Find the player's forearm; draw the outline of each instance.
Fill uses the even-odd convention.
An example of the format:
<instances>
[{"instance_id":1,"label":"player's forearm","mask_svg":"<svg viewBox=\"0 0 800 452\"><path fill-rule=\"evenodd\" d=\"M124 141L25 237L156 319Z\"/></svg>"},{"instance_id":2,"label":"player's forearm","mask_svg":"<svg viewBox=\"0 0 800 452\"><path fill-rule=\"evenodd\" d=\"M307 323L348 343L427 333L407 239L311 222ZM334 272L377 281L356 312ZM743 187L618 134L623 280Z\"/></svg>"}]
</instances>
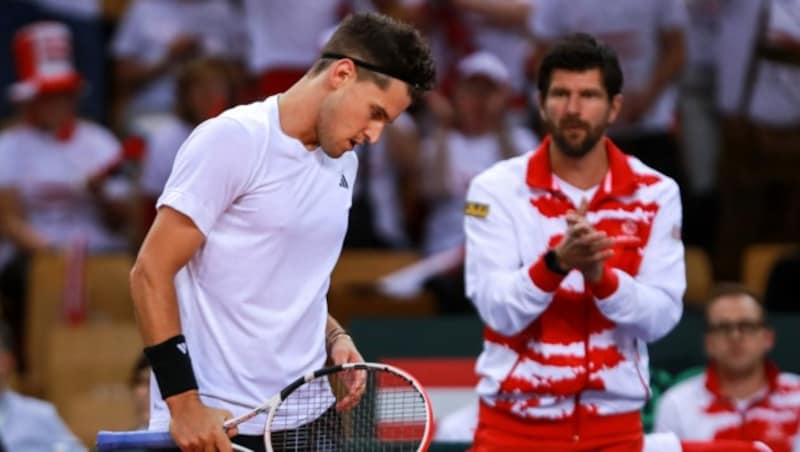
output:
<instances>
[{"instance_id":1,"label":"player's forearm","mask_svg":"<svg viewBox=\"0 0 800 452\"><path fill-rule=\"evenodd\" d=\"M333 334L339 331L345 332L345 330L337 320L329 314L327 318L326 324L326 328L325 330L326 336Z\"/></svg>"},{"instance_id":2,"label":"player's forearm","mask_svg":"<svg viewBox=\"0 0 800 452\"><path fill-rule=\"evenodd\" d=\"M181 334L178 305L173 281L174 273L159 271L147 259L140 256L133 268L130 277L131 292L135 309L136 318L140 332L146 346L162 343L172 337Z\"/></svg>"}]
</instances>

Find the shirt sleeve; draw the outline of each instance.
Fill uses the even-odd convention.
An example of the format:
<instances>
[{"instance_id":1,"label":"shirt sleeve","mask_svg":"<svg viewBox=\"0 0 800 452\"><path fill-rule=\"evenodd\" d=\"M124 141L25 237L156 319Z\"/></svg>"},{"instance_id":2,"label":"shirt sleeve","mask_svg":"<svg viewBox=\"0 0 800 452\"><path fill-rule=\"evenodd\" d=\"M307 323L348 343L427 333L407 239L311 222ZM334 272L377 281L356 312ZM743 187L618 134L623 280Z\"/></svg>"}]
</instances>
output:
<instances>
[{"instance_id":1,"label":"shirt sleeve","mask_svg":"<svg viewBox=\"0 0 800 452\"><path fill-rule=\"evenodd\" d=\"M0 187L9 187L17 184L21 173L18 169L16 164L18 161L15 157L13 148L8 137L0 134Z\"/></svg>"},{"instance_id":2,"label":"shirt sleeve","mask_svg":"<svg viewBox=\"0 0 800 452\"><path fill-rule=\"evenodd\" d=\"M83 163L86 167L86 174L91 177L105 172L121 163L124 157L121 143L117 139L111 132L96 124L92 123L85 123L85 131L89 148L84 156L85 160Z\"/></svg>"},{"instance_id":3,"label":"shirt sleeve","mask_svg":"<svg viewBox=\"0 0 800 452\"><path fill-rule=\"evenodd\" d=\"M177 153L172 171L162 194L158 200L157 207L168 206L182 213L190 218L205 236L209 234L220 215L240 196L245 192L254 169L258 149L245 128L235 120L225 117L217 117L200 125L183 144Z\"/></svg>"},{"instance_id":4,"label":"shirt sleeve","mask_svg":"<svg viewBox=\"0 0 800 452\"><path fill-rule=\"evenodd\" d=\"M654 219L649 241L643 252L642 263L635 278L618 269L606 268L601 281L592 287L598 308L605 316L621 327L630 329L635 336L649 342L657 340L667 334L680 320L683 306L682 299L686 286L684 250L680 237L680 229L682 218L681 203L677 184L670 180L663 196L660 200L661 206Z\"/></svg>"},{"instance_id":5,"label":"shirt sleeve","mask_svg":"<svg viewBox=\"0 0 800 452\"><path fill-rule=\"evenodd\" d=\"M468 191L465 221L466 248L465 269L466 292L486 325L498 333L509 336L518 333L537 318L549 305L564 276L548 271L541 257L532 265L523 264L517 251L518 245L512 221L512 216L487 186L475 178Z\"/></svg>"}]
</instances>

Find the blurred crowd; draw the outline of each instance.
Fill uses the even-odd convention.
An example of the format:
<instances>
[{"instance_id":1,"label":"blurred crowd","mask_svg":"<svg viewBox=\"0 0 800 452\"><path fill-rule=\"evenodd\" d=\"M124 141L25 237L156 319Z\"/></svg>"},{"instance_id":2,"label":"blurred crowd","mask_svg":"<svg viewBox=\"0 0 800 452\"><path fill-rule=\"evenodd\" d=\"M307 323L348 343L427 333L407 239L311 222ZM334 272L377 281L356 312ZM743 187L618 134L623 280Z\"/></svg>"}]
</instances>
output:
<instances>
[{"instance_id":1,"label":"blurred crowd","mask_svg":"<svg viewBox=\"0 0 800 452\"><path fill-rule=\"evenodd\" d=\"M379 144L358 148L361 164L346 247L416 249L429 256L462 245L461 220L465 191L470 178L496 161L533 149L543 135L534 95L538 60L556 38L575 31L589 32L616 49L624 68L624 110L611 135L621 149L680 182L685 212L683 235L686 244L700 246L713 257L718 277L735 280L742 248L751 242L794 241L800 228L800 193L796 179L800 117L800 6L796 0L616 0L612 2L539 0L327 0L314 2L239 0L183 0L83 1L32 0L4 2L2 45L9 52L0 73L7 92L0 110L5 126L0 142L1 285L8 298L19 298L25 255L40 249L86 246L90 252L136 248L154 215L152 206L170 172L173 157L194 126L232 106L286 90L312 64L332 27L350 11L379 10L417 25L427 36L438 60L439 87L393 124ZM462 291L438 283L446 300ZM466 309L466 303L458 302L443 309Z\"/></svg>"},{"instance_id":2,"label":"blurred crowd","mask_svg":"<svg viewBox=\"0 0 800 452\"><path fill-rule=\"evenodd\" d=\"M464 199L470 179L499 160L531 151L546 134L538 117L535 75L540 58L555 39L575 31L588 32L615 48L624 69L624 110L610 134L621 149L680 182L684 208L683 241L710 254L717 279L738 279L742 249L755 242L799 242L800 221L800 0L114 0L5 0L0 7L0 82L5 90L0 99L0 285L3 315L17 334L24 318L25 278L31 254L45 250L94 253L113 251L135 252L153 218L155 202L171 170L174 155L196 125L237 104L248 103L285 90L308 70L333 26L351 11L376 10L415 24L426 35L436 56L439 86L388 127L382 141L355 149L361 159L345 247L415 250L428 257L461 248ZM469 311L458 266L431 278L427 286L437 294L442 313ZM785 282L797 275L797 259L784 265Z\"/></svg>"}]
</instances>

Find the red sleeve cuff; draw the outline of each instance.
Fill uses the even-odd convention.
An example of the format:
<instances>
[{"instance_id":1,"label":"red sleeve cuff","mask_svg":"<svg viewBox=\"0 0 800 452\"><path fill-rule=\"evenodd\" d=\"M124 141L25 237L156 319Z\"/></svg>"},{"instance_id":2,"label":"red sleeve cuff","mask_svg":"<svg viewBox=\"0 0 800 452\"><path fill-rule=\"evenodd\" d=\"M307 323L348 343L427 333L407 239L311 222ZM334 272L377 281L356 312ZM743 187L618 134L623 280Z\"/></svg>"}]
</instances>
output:
<instances>
[{"instance_id":1,"label":"red sleeve cuff","mask_svg":"<svg viewBox=\"0 0 800 452\"><path fill-rule=\"evenodd\" d=\"M605 265L600 280L589 285L593 295L598 299L604 299L616 292L619 284L619 280L617 274L612 269Z\"/></svg>"},{"instance_id":2,"label":"red sleeve cuff","mask_svg":"<svg viewBox=\"0 0 800 452\"><path fill-rule=\"evenodd\" d=\"M529 267L528 274L534 284L539 288L545 292L555 292L565 277L565 276L552 271L548 269L544 261L544 255L542 255L534 264Z\"/></svg>"}]
</instances>

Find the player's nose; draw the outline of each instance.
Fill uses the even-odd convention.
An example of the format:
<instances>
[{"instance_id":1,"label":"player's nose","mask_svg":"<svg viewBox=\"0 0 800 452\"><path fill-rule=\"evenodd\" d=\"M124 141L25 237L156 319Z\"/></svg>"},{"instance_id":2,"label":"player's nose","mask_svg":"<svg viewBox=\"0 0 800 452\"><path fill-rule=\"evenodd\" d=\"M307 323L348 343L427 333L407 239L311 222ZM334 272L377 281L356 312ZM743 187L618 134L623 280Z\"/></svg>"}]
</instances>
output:
<instances>
[{"instance_id":1,"label":"player's nose","mask_svg":"<svg viewBox=\"0 0 800 452\"><path fill-rule=\"evenodd\" d=\"M368 127L365 131L365 134L369 143L373 144L378 141L384 129L385 123L381 121L372 121Z\"/></svg>"}]
</instances>

